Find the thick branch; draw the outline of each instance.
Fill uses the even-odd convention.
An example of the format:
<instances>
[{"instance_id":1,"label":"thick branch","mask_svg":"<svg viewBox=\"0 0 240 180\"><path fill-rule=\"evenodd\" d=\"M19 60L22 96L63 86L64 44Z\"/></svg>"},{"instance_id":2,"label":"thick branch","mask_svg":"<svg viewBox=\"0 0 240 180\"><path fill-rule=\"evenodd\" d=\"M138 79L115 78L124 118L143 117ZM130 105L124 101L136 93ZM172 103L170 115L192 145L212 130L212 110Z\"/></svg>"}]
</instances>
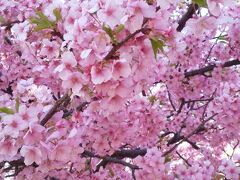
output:
<instances>
[{"instance_id":1,"label":"thick branch","mask_svg":"<svg viewBox=\"0 0 240 180\"><path fill-rule=\"evenodd\" d=\"M192 18L193 15L198 8L198 5L196 4L190 4L187 11L182 17L179 21L178 24L179 24L177 28L178 33L179 32L182 31L182 30L185 26L187 21L191 18Z\"/></svg>"},{"instance_id":2,"label":"thick branch","mask_svg":"<svg viewBox=\"0 0 240 180\"><path fill-rule=\"evenodd\" d=\"M147 149L143 148L145 149L136 148L138 149L129 150L131 149L124 149L116 151L113 153L112 157L123 158L133 158L131 159L135 158L140 155L141 156L145 156L146 152L147 154Z\"/></svg>"},{"instance_id":3,"label":"thick branch","mask_svg":"<svg viewBox=\"0 0 240 180\"><path fill-rule=\"evenodd\" d=\"M111 156L102 156L104 157L94 154L93 152L85 150L82 154L83 157L88 157L102 159L98 164L96 167L95 173L99 171L101 167L105 168L108 163L114 163L121 164L128 167L134 172L135 169L139 169L139 167L135 165L128 163L122 159L126 158L130 158L133 159L137 157L138 156L143 156L147 153L147 149L143 148L145 149L135 148L137 149L123 149L115 151Z\"/></svg>"}]
</instances>

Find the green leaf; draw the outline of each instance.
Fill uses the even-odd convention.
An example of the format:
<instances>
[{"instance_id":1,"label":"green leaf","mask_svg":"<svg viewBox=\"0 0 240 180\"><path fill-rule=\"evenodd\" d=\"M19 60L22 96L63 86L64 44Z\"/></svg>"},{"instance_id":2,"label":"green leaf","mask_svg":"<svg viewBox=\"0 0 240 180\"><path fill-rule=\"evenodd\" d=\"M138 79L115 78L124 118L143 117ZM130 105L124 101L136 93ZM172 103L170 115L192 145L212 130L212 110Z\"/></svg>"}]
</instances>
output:
<instances>
[{"instance_id":1,"label":"green leaf","mask_svg":"<svg viewBox=\"0 0 240 180\"><path fill-rule=\"evenodd\" d=\"M125 28L123 24L119 24L121 25L118 25L114 32L116 34L120 33L124 28Z\"/></svg>"},{"instance_id":2,"label":"green leaf","mask_svg":"<svg viewBox=\"0 0 240 180\"><path fill-rule=\"evenodd\" d=\"M103 24L103 27L102 27L105 32L107 33L111 40L113 44L117 44L118 43L114 35L114 33L111 28L107 25Z\"/></svg>"},{"instance_id":3,"label":"green leaf","mask_svg":"<svg viewBox=\"0 0 240 180\"><path fill-rule=\"evenodd\" d=\"M16 98L16 102L15 107L17 113L19 111L20 101L19 97Z\"/></svg>"},{"instance_id":4,"label":"green leaf","mask_svg":"<svg viewBox=\"0 0 240 180\"><path fill-rule=\"evenodd\" d=\"M56 28L56 22L54 21L49 20L48 17L41 12L39 11L36 12L37 17L32 17L31 16L30 21L33 25L34 24L38 25L34 28L34 31L38 31L46 29L52 29Z\"/></svg>"},{"instance_id":5,"label":"green leaf","mask_svg":"<svg viewBox=\"0 0 240 180\"><path fill-rule=\"evenodd\" d=\"M0 16L0 23L3 23L4 21L4 17L2 16Z\"/></svg>"},{"instance_id":6,"label":"green leaf","mask_svg":"<svg viewBox=\"0 0 240 180\"><path fill-rule=\"evenodd\" d=\"M226 39L226 35L222 35L217 37L218 40L222 40L227 41Z\"/></svg>"},{"instance_id":7,"label":"green leaf","mask_svg":"<svg viewBox=\"0 0 240 180\"><path fill-rule=\"evenodd\" d=\"M54 14L56 18L56 22L57 22L62 19L61 12L59 8L55 8L53 11L53 15Z\"/></svg>"},{"instance_id":8,"label":"green leaf","mask_svg":"<svg viewBox=\"0 0 240 180\"><path fill-rule=\"evenodd\" d=\"M203 7L207 8L207 5L206 0L192 0L192 2L197 4L201 7Z\"/></svg>"},{"instance_id":9,"label":"green leaf","mask_svg":"<svg viewBox=\"0 0 240 180\"><path fill-rule=\"evenodd\" d=\"M2 107L1 109L0 107L0 113L10 114L14 114L14 111L11 109L6 107Z\"/></svg>"},{"instance_id":10,"label":"green leaf","mask_svg":"<svg viewBox=\"0 0 240 180\"><path fill-rule=\"evenodd\" d=\"M163 53L164 42L163 41L153 37L154 38L150 38L151 43L155 58L156 58L156 56L159 50L161 50Z\"/></svg>"}]
</instances>

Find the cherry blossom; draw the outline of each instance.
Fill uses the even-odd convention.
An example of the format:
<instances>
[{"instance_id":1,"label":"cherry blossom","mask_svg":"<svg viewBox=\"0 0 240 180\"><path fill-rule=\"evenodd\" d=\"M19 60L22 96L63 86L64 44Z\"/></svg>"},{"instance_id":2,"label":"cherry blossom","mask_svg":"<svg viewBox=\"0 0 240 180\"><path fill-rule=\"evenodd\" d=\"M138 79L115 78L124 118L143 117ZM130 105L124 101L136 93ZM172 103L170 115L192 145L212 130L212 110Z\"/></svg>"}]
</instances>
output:
<instances>
[{"instance_id":1,"label":"cherry blossom","mask_svg":"<svg viewBox=\"0 0 240 180\"><path fill-rule=\"evenodd\" d=\"M15 114L17 115L7 115L3 117L3 124L5 124L5 126L3 132L4 130L5 135L8 135L15 138L18 137L19 133L23 130L25 130L28 126L26 122L20 117L22 116Z\"/></svg>"},{"instance_id":2,"label":"cherry blossom","mask_svg":"<svg viewBox=\"0 0 240 180\"><path fill-rule=\"evenodd\" d=\"M115 25L120 24L120 20L124 15L124 9L121 7L118 6L122 4L122 0L118 1L114 0L107 0L103 8L98 10L97 12L97 16L99 19L99 20L108 25L109 25L112 29Z\"/></svg>"},{"instance_id":3,"label":"cherry blossom","mask_svg":"<svg viewBox=\"0 0 240 180\"><path fill-rule=\"evenodd\" d=\"M108 67L94 66L91 69L91 78L93 83L96 84L100 84L107 81L111 79L112 74L111 70Z\"/></svg>"},{"instance_id":4,"label":"cherry blossom","mask_svg":"<svg viewBox=\"0 0 240 180\"><path fill-rule=\"evenodd\" d=\"M43 44L44 44L42 49L40 53L41 55L46 56L49 58L53 58L58 56L59 52L59 48L57 42L50 42L49 40L45 39L43 40Z\"/></svg>"},{"instance_id":5,"label":"cherry blossom","mask_svg":"<svg viewBox=\"0 0 240 180\"><path fill-rule=\"evenodd\" d=\"M240 87L239 66L240 49L239 32L240 7L236 0L205 0L199 1L173 0L29 0L0 1L0 173L1 179L104 179L143 180L160 179L165 180L240 179L240 140L239 126L240 122Z\"/></svg>"},{"instance_id":6,"label":"cherry blossom","mask_svg":"<svg viewBox=\"0 0 240 180\"><path fill-rule=\"evenodd\" d=\"M17 24L15 24L12 28L13 35L14 33L15 35L16 36L18 40L25 40L27 37L27 33L29 30L29 22L25 21L25 22Z\"/></svg>"},{"instance_id":7,"label":"cherry blossom","mask_svg":"<svg viewBox=\"0 0 240 180\"><path fill-rule=\"evenodd\" d=\"M33 146L23 146L21 149L20 153L24 158L24 162L26 165L30 165L35 162L35 163L40 164L41 162L42 152L37 148Z\"/></svg>"}]
</instances>

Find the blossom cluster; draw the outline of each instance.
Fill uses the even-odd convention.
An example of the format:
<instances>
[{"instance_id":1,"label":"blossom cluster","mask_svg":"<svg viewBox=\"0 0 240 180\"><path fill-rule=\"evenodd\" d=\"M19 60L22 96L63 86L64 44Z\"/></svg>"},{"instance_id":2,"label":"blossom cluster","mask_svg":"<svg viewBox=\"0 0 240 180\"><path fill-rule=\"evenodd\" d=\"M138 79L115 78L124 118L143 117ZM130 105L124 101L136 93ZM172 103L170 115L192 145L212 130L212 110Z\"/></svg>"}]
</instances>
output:
<instances>
[{"instance_id":1,"label":"blossom cluster","mask_svg":"<svg viewBox=\"0 0 240 180\"><path fill-rule=\"evenodd\" d=\"M233 0L205 0L199 1L169 0L39 0L0 0L0 173L2 177L14 176L18 179L158 179L211 179L215 178L240 179L240 161L233 158L239 154L240 84L239 67L240 49L240 4ZM231 155L224 150L230 145L233 150Z\"/></svg>"}]
</instances>

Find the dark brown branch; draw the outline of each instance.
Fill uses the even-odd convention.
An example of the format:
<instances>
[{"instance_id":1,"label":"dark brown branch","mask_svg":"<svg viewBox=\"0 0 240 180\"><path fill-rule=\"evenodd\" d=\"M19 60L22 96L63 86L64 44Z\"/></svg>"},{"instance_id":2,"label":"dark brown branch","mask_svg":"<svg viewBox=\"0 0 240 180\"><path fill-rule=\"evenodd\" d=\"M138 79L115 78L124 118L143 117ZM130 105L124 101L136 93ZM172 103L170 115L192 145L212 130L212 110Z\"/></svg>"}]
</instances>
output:
<instances>
[{"instance_id":1,"label":"dark brown branch","mask_svg":"<svg viewBox=\"0 0 240 180\"><path fill-rule=\"evenodd\" d=\"M7 29L5 30L10 30L13 25L17 23L21 23L21 21L17 20L14 21L1 23L0 26L0 27L4 27Z\"/></svg>"},{"instance_id":2,"label":"dark brown branch","mask_svg":"<svg viewBox=\"0 0 240 180\"><path fill-rule=\"evenodd\" d=\"M174 111L176 111L176 108L172 100L171 95L167 87L168 98L171 105Z\"/></svg>"},{"instance_id":3,"label":"dark brown branch","mask_svg":"<svg viewBox=\"0 0 240 180\"><path fill-rule=\"evenodd\" d=\"M183 157L178 151L176 151L177 155L189 166L191 167L192 166L188 161L188 160Z\"/></svg>"},{"instance_id":4,"label":"dark brown branch","mask_svg":"<svg viewBox=\"0 0 240 180\"><path fill-rule=\"evenodd\" d=\"M185 26L187 21L191 18L192 18L193 15L198 8L198 5L196 4L190 4L187 11L182 17L179 21L178 24L179 24L177 28L178 33L179 32L182 31L182 30Z\"/></svg>"},{"instance_id":5,"label":"dark brown branch","mask_svg":"<svg viewBox=\"0 0 240 180\"><path fill-rule=\"evenodd\" d=\"M210 65L206 65L208 66L198 69L189 71L184 73L184 76L187 78L197 75L204 75L204 73L214 70L214 68L218 67L217 66L216 64L212 64ZM236 60L228 61L223 64L222 67L230 67L235 65L239 65L240 63L240 62L237 58Z\"/></svg>"},{"instance_id":6,"label":"dark brown branch","mask_svg":"<svg viewBox=\"0 0 240 180\"><path fill-rule=\"evenodd\" d=\"M131 169L140 169L138 166L134 165L120 159L114 157L108 156L104 156L102 161L107 161L109 163L115 163L123 165L130 168ZM101 164L101 161L97 166L96 171L97 172L101 169L99 168L103 166L99 165Z\"/></svg>"},{"instance_id":7,"label":"dark brown branch","mask_svg":"<svg viewBox=\"0 0 240 180\"><path fill-rule=\"evenodd\" d=\"M147 149L144 148L144 149L137 148L132 150L130 149L124 149L116 151L113 153L112 157L123 158L133 158L131 159L135 158L140 155L141 156L145 156L146 152L147 154Z\"/></svg>"},{"instance_id":8,"label":"dark brown branch","mask_svg":"<svg viewBox=\"0 0 240 180\"><path fill-rule=\"evenodd\" d=\"M78 106L77 106L76 110L82 112L83 112L84 108L89 104L91 103L89 102L83 102Z\"/></svg>"},{"instance_id":9,"label":"dark brown branch","mask_svg":"<svg viewBox=\"0 0 240 180\"><path fill-rule=\"evenodd\" d=\"M133 38L138 34L142 32L144 33L145 32L149 30L149 28L142 28L140 29L135 31L134 33L130 34L123 40L116 45L114 46L113 47L107 55L102 59L107 60L108 60L112 58L116 52L118 50L127 42L131 39Z\"/></svg>"},{"instance_id":10,"label":"dark brown branch","mask_svg":"<svg viewBox=\"0 0 240 180\"><path fill-rule=\"evenodd\" d=\"M169 154L175 150L181 143L187 140L194 135L197 134L202 131L206 122L207 122L217 115L217 113L214 114L205 120L201 122L203 123L199 124L199 126L191 132L176 144L170 149L162 154L162 156L165 156Z\"/></svg>"},{"instance_id":11,"label":"dark brown branch","mask_svg":"<svg viewBox=\"0 0 240 180\"><path fill-rule=\"evenodd\" d=\"M65 95L58 100L56 102L54 105L48 112L45 116L40 123L43 127L48 121L48 120L52 118L53 116L57 111L57 110L61 104L62 104L66 101L69 100L70 97L69 96L67 92Z\"/></svg>"},{"instance_id":12,"label":"dark brown branch","mask_svg":"<svg viewBox=\"0 0 240 180\"><path fill-rule=\"evenodd\" d=\"M102 159L98 164L96 167L95 172L98 172L102 166L104 169L108 163L114 163L121 164L128 167L132 170L133 176L134 178L134 171L139 168L138 166L128 163L122 160L122 159L126 158L130 158L133 159L137 157L138 156L143 156L147 153L147 149L143 148L145 149L135 148L137 149L123 149L115 151L111 156L102 156L104 157L94 154L93 152L85 150L82 154L83 157L88 157Z\"/></svg>"}]
</instances>

